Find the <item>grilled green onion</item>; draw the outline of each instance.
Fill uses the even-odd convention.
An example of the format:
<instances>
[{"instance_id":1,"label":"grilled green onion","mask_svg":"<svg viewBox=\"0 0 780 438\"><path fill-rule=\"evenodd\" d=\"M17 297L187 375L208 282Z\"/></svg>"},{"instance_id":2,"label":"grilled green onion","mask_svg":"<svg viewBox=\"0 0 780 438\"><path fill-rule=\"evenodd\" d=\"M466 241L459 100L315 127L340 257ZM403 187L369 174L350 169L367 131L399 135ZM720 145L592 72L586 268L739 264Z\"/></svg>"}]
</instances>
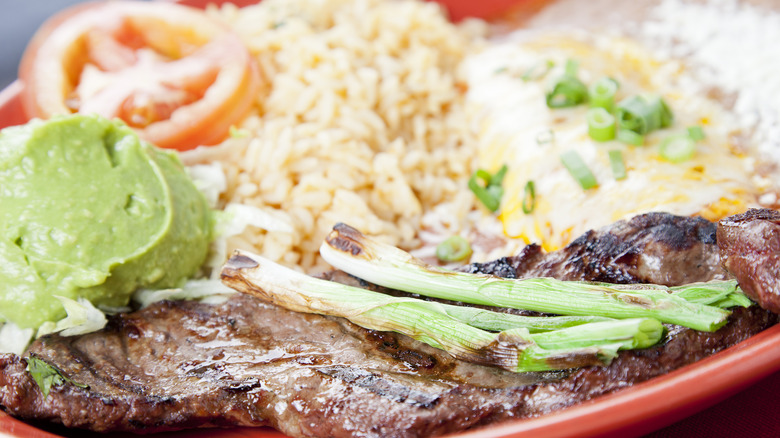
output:
<instances>
[{"instance_id":1,"label":"grilled green onion","mask_svg":"<svg viewBox=\"0 0 780 438\"><path fill-rule=\"evenodd\" d=\"M438 259L444 262L458 262L468 259L472 253L472 249L468 241L464 238L460 236L452 236L437 245L435 253Z\"/></svg>"},{"instance_id":2,"label":"grilled green onion","mask_svg":"<svg viewBox=\"0 0 780 438\"><path fill-rule=\"evenodd\" d=\"M222 271L222 282L243 292L294 311L343 317L368 329L399 332L443 350L460 359L503 368L515 372L540 371L606 364L622 349L645 348L653 345L661 339L664 329L659 321L649 318L640 318L586 322L569 327L532 333L525 327L515 327L495 333L477 328L460 320L456 312L449 314L455 306L405 297L397 297L308 276L255 255L238 252L227 263ZM470 317L468 310L459 317Z\"/></svg>"},{"instance_id":3,"label":"grilled green onion","mask_svg":"<svg viewBox=\"0 0 780 438\"><path fill-rule=\"evenodd\" d=\"M627 98L618 103L617 108L618 129L632 131L638 134L643 135L655 130L669 126L673 119L673 114L662 98L656 95L635 95Z\"/></svg>"},{"instance_id":4,"label":"grilled green onion","mask_svg":"<svg viewBox=\"0 0 780 438\"><path fill-rule=\"evenodd\" d=\"M749 307L753 304L751 300L744 295L740 293L731 293L723 299L713 302L709 305L725 309L732 307Z\"/></svg>"},{"instance_id":5,"label":"grilled green onion","mask_svg":"<svg viewBox=\"0 0 780 438\"><path fill-rule=\"evenodd\" d=\"M593 83L589 89L589 98L590 106L596 108L603 108L608 111L612 111L614 107L615 97L619 86L617 81L608 77L604 77Z\"/></svg>"},{"instance_id":6,"label":"grilled green onion","mask_svg":"<svg viewBox=\"0 0 780 438\"><path fill-rule=\"evenodd\" d=\"M547 278L507 279L491 276L462 273L427 265L402 250L366 237L348 225L340 224L333 228L319 252L327 262L336 268L375 284L422 295L467 303L530 310L560 315L579 316L598 316L612 318L653 318L663 322L681 325L703 331L714 331L726 323L729 312L714 306L688 301L680 295L684 289L676 288L674 294L669 287L654 285L617 285L558 280ZM735 291L735 282L722 282ZM714 294L721 294L723 288L713 287ZM705 289L697 284L697 295Z\"/></svg>"},{"instance_id":7,"label":"grilled green onion","mask_svg":"<svg viewBox=\"0 0 780 438\"><path fill-rule=\"evenodd\" d=\"M622 151L615 149L608 152L611 168L613 175L616 180L620 180L625 179L627 175L624 161Z\"/></svg>"},{"instance_id":8,"label":"grilled green onion","mask_svg":"<svg viewBox=\"0 0 780 438\"><path fill-rule=\"evenodd\" d=\"M611 140L615 138L616 127L615 118L605 109L601 107L596 107L588 110L586 116L589 136L594 140L602 142Z\"/></svg>"},{"instance_id":9,"label":"grilled green onion","mask_svg":"<svg viewBox=\"0 0 780 438\"><path fill-rule=\"evenodd\" d=\"M589 323L615 320L610 318L595 316L525 316L502 312L498 312L470 306L445 304L441 304L448 315L470 326L490 331L502 331L521 328L527 330L531 333L536 333L557 330L564 328L573 327Z\"/></svg>"},{"instance_id":10,"label":"grilled green onion","mask_svg":"<svg viewBox=\"0 0 780 438\"><path fill-rule=\"evenodd\" d=\"M577 152L572 150L570 150L561 154L560 159L564 166L581 187L585 190L598 186L598 184L595 177Z\"/></svg>"},{"instance_id":11,"label":"grilled green onion","mask_svg":"<svg viewBox=\"0 0 780 438\"><path fill-rule=\"evenodd\" d=\"M743 307L748 307L753 304L742 292L734 279L729 281L715 282L705 282L693 283L682 286L670 287L672 293L685 299L690 302L715 306L721 308L725 308L738 306Z\"/></svg>"},{"instance_id":12,"label":"grilled green onion","mask_svg":"<svg viewBox=\"0 0 780 438\"><path fill-rule=\"evenodd\" d=\"M683 134L667 136L662 142L659 149L659 153L664 160L674 163L678 163L686 161L692 158L695 152L696 144L694 140L690 136Z\"/></svg>"}]
</instances>

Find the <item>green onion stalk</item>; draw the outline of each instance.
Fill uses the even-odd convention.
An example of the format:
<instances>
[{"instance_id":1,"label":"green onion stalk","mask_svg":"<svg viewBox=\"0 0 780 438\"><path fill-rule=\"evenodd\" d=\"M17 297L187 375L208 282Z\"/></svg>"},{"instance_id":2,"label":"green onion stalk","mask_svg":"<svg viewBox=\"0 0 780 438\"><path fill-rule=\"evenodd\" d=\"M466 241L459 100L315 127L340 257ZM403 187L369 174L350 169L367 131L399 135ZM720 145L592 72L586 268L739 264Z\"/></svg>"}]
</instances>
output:
<instances>
[{"instance_id":1,"label":"green onion stalk","mask_svg":"<svg viewBox=\"0 0 780 438\"><path fill-rule=\"evenodd\" d=\"M522 209L525 214L531 214L535 210L536 204L535 184L533 180L529 180L524 187L524 193L522 203Z\"/></svg>"},{"instance_id":2,"label":"green onion stalk","mask_svg":"<svg viewBox=\"0 0 780 438\"><path fill-rule=\"evenodd\" d=\"M488 209L493 212L498 210L503 193L503 186L502 188L503 179L508 169L507 165L503 165L494 175L483 169L479 169L472 175L468 182L468 187L482 203ZM480 179L483 184L480 184Z\"/></svg>"},{"instance_id":3,"label":"green onion stalk","mask_svg":"<svg viewBox=\"0 0 780 438\"><path fill-rule=\"evenodd\" d=\"M541 322L539 327L534 327L533 318L514 315L500 315L484 309L471 309L408 297L397 297L312 277L277 264L260 256L237 251L226 264L221 273L223 282L240 291L294 311L344 317L356 324L369 329L399 332L447 352L456 358L481 364L500 367L515 372L541 371L607 364L623 349L646 348L659 342L665 330L660 322L651 318L636 318L621 320L612 320L600 318L562 318ZM473 326L490 319L499 322L493 327L503 329L495 333ZM536 320L550 320L538 316Z\"/></svg>"},{"instance_id":4,"label":"green onion stalk","mask_svg":"<svg viewBox=\"0 0 780 438\"><path fill-rule=\"evenodd\" d=\"M697 126L695 125L687 128L688 136L695 141L699 141L704 139L705 138L705 134L701 126Z\"/></svg>"},{"instance_id":5,"label":"green onion stalk","mask_svg":"<svg viewBox=\"0 0 780 438\"><path fill-rule=\"evenodd\" d=\"M659 95L644 94L642 95L634 95L626 98L617 104L617 116L619 129L632 131L640 135L645 135L652 131L670 126L673 120L673 114L663 99Z\"/></svg>"},{"instance_id":6,"label":"green onion stalk","mask_svg":"<svg viewBox=\"0 0 780 438\"><path fill-rule=\"evenodd\" d=\"M592 316L548 316L544 317L534 316L527 316L489 310L472 306L454 305L442 303L441 305L448 315L473 327L496 332L514 329L525 329L532 333L548 332L597 322L615 321L611 318Z\"/></svg>"},{"instance_id":7,"label":"green onion stalk","mask_svg":"<svg viewBox=\"0 0 780 438\"><path fill-rule=\"evenodd\" d=\"M687 301L702 304L723 308L736 307L748 307L752 305L752 301L742 293L735 280L729 280L727 281L716 281L692 283L686 285L673 287L670 288L671 293L683 298Z\"/></svg>"},{"instance_id":8,"label":"green onion stalk","mask_svg":"<svg viewBox=\"0 0 780 438\"><path fill-rule=\"evenodd\" d=\"M560 155L560 161L575 180L582 188L583 190L587 190L599 186L595 176L581 157L575 150L568 150Z\"/></svg>"},{"instance_id":9,"label":"green onion stalk","mask_svg":"<svg viewBox=\"0 0 780 438\"><path fill-rule=\"evenodd\" d=\"M622 143L634 146L642 146L644 143L644 136L633 131L624 129L620 129L617 133L616 137L618 141L622 142Z\"/></svg>"},{"instance_id":10,"label":"green onion stalk","mask_svg":"<svg viewBox=\"0 0 780 438\"><path fill-rule=\"evenodd\" d=\"M613 175L616 180L621 180L626 178L627 174L622 152L616 149L608 150L608 155Z\"/></svg>"},{"instance_id":11,"label":"green onion stalk","mask_svg":"<svg viewBox=\"0 0 780 438\"><path fill-rule=\"evenodd\" d=\"M554 82L551 88L546 94L546 103L549 108L564 108L578 105L587 101L589 92L588 88L577 76L578 64L572 60L568 60L565 67L565 73Z\"/></svg>"},{"instance_id":12,"label":"green onion stalk","mask_svg":"<svg viewBox=\"0 0 780 438\"><path fill-rule=\"evenodd\" d=\"M696 147L696 141L687 134L685 134L667 136L661 143L659 150L659 155L665 160L674 163L678 163L686 161L692 158L695 153Z\"/></svg>"},{"instance_id":13,"label":"green onion stalk","mask_svg":"<svg viewBox=\"0 0 780 438\"><path fill-rule=\"evenodd\" d=\"M656 285L619 285L573 281L562 281L550 278L506 279L493 276L462 273L427 265L402 250L368 238L346 224L337 224L319 250L325 260L336 268L375 284L420 295L472 304L522 309L559 315L580 316L597 316L620 319L629 318L650 318L703 331L711 332L726 324L730 312L715 305L704 304L701 297L693 302L685 299L686 294L695 294L683 288L672 288ZM717 301L739 292L735 282L713 282L713 286L696 285L695 295L711 289Z\"/></svg>"},{"instance_id":14,"label":"green onion stalk","mask_svg":"<svg viewBox=\"0 0 780 438\"><path fill-rule=\"evenodd\" d=\"M436 255L438 260L445 262L456 262L463 261L469 258L473 251L468 241L461 236L454 235L446 239L436 247Z\"/></svg>"},{"instance_id":15,"label":"green onion stalk","mask_svg":"<svg viewBox=\"0 0 780 438\"><path fill-rule=\"evenodd\" d=\"M609 112L613 111L615 98L619 85L617 81L612 78L607 77L603 77L592 84L589 88L589 99L591 108L602 108Z\"/></svg>"},{"instance_id":16,"label":"green onion stalk","mask_svg":"<svg viewBox=\"0 0 780 438\"><path fill-rule=\"evenodd\" d=\"M601 107L595 107L588 110L586 116L588 128L588 133L591 138L597 141L602 142L608 141L614 139L616 134L616 119L605 109Z\"/></svg>"}]
</instances>

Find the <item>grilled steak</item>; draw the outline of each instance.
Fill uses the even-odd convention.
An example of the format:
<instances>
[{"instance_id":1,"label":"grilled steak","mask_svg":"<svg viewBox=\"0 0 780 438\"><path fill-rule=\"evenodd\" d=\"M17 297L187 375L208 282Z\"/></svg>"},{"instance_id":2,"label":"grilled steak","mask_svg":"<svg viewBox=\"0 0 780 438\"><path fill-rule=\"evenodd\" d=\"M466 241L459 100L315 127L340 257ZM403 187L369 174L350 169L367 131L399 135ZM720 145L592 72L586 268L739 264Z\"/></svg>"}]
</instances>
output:
<instances>
[{"instance_id":1,"label":"grilled steak","mask_svg":"<svg viewBox=\"0 0 780 438\"><path fill-rule=\"evenodd\" d=\"M713 334L672 326L665 343L645 350L623 351L608 367L587 367L571 371L518 374L455 360L445 353L399 334L362 329L342 319L288 311L238 293L221 306L196 302L161 302L134 313L114 316L103 331L76 337L47 336L36 341L27 352L59 368L64 375L87 388L67 383L54 387L45 399L25 367L25 358L0 354L0 403L11 415L102 431L125 430L148 432L200 426L269 425L293 436L418 436L443 434L510 419L541 415L661 375L735 344L776 323L779 316L755 306L735 309L728 324ZM529 253L501 261L471 267L473 271L498 273L511 276L542 275L603 281L606 271L612 281L631 282L664 277L667 283L683 282L686 274L700 281L727 275L719 268L714 224L666 215L648 215L585 235L557 254ZM658 265L672 272L654 272L642 251L660 256L665 249L668 256L686 262ZM336 271L326 277L359 285L363 282ZM606 246L593 239L609 239Z\"/></svg>"},{"instance_id":2,"label":"grilled steak","mask_svg":"<svg viewBox=\"0 0 780 438\"><path fill-rule=\"evenodd\" d=\"M519 255L500 259L490 263L469 265L464 270L468 272L493 274L511 278L552 277L564 280L582 280L615 283L651 283L672 286L695 282L730 278L728 272L721 266L716 238L716 224L699 217L682 217L664 213L648 213L601 229L588 231L561 250L545 254L538 244L527 245Z\"/></svg>"},{"instance_id":3,"label":"grilled steak","mask_svg":"<svg viewBox=\"0 0 780 438\"><path fill-rule=\"evenodd\" d=\"M750 211L721 220L718 226L717 237L721 250L721 257L726 268L740 278L740 284L745 293L763 307L780 314L780 285L777 280L780 275L780 212L772 210L748 210Z\"/></svg>"}]
</instances>

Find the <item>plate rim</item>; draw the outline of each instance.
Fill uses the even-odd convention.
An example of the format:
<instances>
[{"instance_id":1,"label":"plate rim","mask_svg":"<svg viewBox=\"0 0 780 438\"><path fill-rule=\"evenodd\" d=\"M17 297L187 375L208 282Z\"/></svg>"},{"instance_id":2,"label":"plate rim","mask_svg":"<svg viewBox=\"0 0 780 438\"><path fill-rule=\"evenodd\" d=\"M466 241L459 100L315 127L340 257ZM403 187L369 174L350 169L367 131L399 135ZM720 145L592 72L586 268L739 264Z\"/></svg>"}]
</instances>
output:
<instances>
[{"instance_id":1,"label":"plate rim","mask_svg":"<svg viewBox=\"0 0 780 438\"><path fill-rule=\"evenodd\" d=\"M574 437L624 435L641 435L662 428L705 409L780 370L780 323L775 325L737 344L698 361L649 380L543 416L487 426L479 430L452 435L461 438L494 437L498 438L547 436ZM602 415L609 410L610 416ZM667 397L672 393L676 395L672 398Z\"/></svg>"},{"instance_id":2,"label":"plate rim","mask_svg":"<svg viewBox=\"0 0 780 438\"><path fill-rule=\"evenodd\" d=\"M543 436L571 437L640 435L662 428L705 409L780 370L780 323L765 330L733 346L691 364L641 383L535 418L512 420L446 436L454 438L521 438ZM19 79L0 91L0 128L26 122L19 99L23 86ZM0 436L32 438L56 438L60 436L36 427L0 411ZM227 0L158 0L197 5L209 3L223 3ZM279 432L268 433L268 428L257 428L257 436L284 436ZM245 428L223 429L223 431L241 430L241 436L255 436L254 430ZM611 415L604 415L607 410Z\"/></svg>"}]
</instances>

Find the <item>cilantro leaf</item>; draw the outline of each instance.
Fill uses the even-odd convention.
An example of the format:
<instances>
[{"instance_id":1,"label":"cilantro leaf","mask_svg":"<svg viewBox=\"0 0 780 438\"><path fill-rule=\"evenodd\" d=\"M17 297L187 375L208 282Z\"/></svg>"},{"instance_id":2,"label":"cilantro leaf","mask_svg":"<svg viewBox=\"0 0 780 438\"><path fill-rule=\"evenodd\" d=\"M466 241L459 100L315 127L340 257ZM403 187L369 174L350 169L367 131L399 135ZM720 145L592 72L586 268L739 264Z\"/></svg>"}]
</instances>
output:
<instances>
[{"instance_id":1,"label":"cilantro leaf","mask_svg":"<svg viewBox=\"0 0 780 438\"><path fill-rule=\"evenodd\" d=\"M75 382L68 378L62 375L60 370L35 356L33 355L26 358L27 364L27 370L31 375L43 394L44 398L48 397L51 388L65 383L69 383L79 387L86 388L86 385Z\"/></svg>"}]
</instances>

